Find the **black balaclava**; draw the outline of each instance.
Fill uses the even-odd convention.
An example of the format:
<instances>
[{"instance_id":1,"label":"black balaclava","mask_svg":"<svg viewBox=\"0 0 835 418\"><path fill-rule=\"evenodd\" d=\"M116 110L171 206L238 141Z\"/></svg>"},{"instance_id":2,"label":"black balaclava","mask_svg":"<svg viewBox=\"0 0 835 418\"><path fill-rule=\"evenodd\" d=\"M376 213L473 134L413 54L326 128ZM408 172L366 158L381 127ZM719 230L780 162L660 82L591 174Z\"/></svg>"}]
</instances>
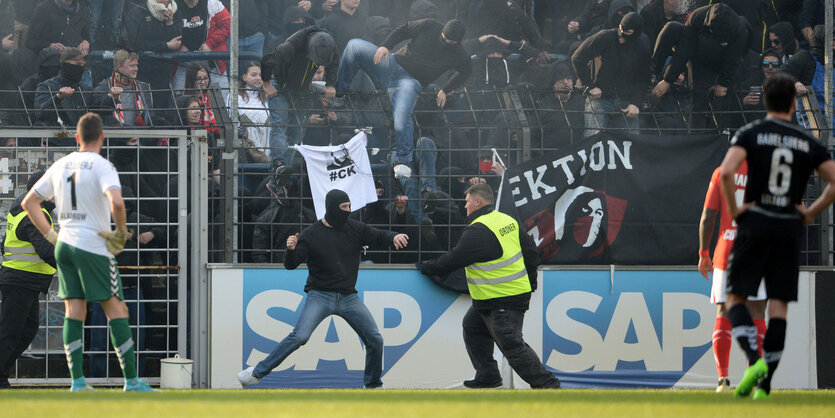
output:
<instances>
[{"instance_id":1,"label":"black balaclava","mask_svg":"<svg viewBox=\"0 0 835 418\"><path fill-rule=\"evenodd\" d=\"M307 11L300 7L296 6L290 6L285 9L283 16L283 21L285 32L288 37L298 31L314 24L313 18L309 14ZM298 18L304 18L304 23L291 23L289 22Z\"/></svg>"},{"instance_id":2,"label":"black balaclava","mask_svg":"<svg viewBox=\"0 0 835 418\"><path fill-rule=\"evenodd\" d=\"M346 202L350 202L349 196L343 191L337 189L333 189L326 194L326 213L324 217L329 225L334 228L341 228L346 222L351 212L340 209L339 205Z\"/></svg>"},{"instance_id":3,"label":"black balaclava","mask_svg":"<svg viewBox=\"0 0 835 418\"><path fill-rule=\"evenodd\" d=\"M783 21L785 22L780 22L773 25L769 28L769 32L776 34L781 43L783 55L792 55L795 53L796 39L794 35L794 31L791 23ZM770 46L770 42L768 39L767 41Z\"/></svg>"},{"instance_id":4,"label":"black balaclava","mask_svg":"<svg viewBox=\"0 0 835 418\"><path fill-rule=\"evenodd\" d=\"M66 62L61 63L61 68L60 73L66 85L64 87L74 86L79 84L82 78L84 67L80 65L77 65Z\"/></svg>"},{"instance_id":5,"label":"black balaclava","mask_svg":"<svg viewBox=\"0 0 835 418\"><path fill-rule=\"evenodd\" d=\"M326 32L317 32L310 36L307 43L308 55L313 62L319 65L329 65L333 62L334 58L337 54L337 48L334 40L332 36Z\"/></svg>"},{"instance_id":6,"label":"black balaclava","mask_svg":"<svg viewBox=\"0 0 835 418\"><path fill-rule=\"evenodd\" d=\"M625 44L634 44L639 38L642 32L642 18L638 13L630 12L623 17L620 23L618 31L619 35L623 37L626 41ZM629 35L622 33L629 30L634 30L633 34Z\"/></svg>"}]
</instances>

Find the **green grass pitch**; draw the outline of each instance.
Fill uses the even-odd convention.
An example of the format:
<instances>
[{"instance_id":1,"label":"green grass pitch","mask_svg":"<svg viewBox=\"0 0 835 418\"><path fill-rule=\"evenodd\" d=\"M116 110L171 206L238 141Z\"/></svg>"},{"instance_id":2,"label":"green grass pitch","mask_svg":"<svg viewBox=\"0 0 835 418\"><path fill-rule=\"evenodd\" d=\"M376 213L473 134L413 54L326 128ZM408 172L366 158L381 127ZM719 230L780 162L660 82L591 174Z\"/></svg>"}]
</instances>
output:
<instances>
[{"instance_id":1,"label":"green grass pitch","mask_svg":"<svg viewBox=\"0 0 835 418\"><path fill-rule=\"evenodd\" d=\"M70 393L65 389L0 390L0 417L152 417L256 417L265 416L310 418L315 417L504 417L508 418L574 416L597 418L606 417L641 417L656 416L680 418L685 417L835 417L835 390L804 391L775 391L769 401L736 400L731 393L716 393L704 390L500 390L334 390L328 389L306 390L168 390L161 393L125 393L115 389L103 389L96 393Z\"/></svg>"}]
</instances>

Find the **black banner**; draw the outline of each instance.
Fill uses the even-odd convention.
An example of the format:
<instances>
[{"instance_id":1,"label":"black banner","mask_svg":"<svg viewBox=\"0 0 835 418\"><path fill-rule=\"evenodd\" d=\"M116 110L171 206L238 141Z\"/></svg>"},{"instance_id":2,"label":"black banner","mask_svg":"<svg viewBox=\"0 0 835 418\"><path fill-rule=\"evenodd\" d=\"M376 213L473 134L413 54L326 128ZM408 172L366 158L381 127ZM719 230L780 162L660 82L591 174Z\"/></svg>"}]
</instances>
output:
<instances>
[{"instance_id":1,"label":"black banner","mask_svg":"<svg viewBox=\"0 0 835 418\"><path fill-rule=\"evenodd\" d=\"M647 136L610 133L601 133L550 154L509 169L505 177L507 181L501 203L503 213L513 212L509 204L513 203L519 221L537 243L543 264L695 265L698 259L698 228L705 195L713 170L720 165L728 146L727 135Z\"/></svg>"}]
</instances>

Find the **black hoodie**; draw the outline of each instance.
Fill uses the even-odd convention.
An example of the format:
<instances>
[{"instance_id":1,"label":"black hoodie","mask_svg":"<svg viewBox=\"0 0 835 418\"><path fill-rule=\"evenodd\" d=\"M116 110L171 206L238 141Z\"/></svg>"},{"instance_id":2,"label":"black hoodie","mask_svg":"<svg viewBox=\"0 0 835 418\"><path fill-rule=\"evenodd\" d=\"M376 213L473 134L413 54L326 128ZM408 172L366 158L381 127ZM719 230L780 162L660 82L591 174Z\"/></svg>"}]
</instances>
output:
<instances>
[{"instance_id":1,"label":"black hoodie","mask_svg":"<svg viewBox=\"0 0 835 418\"><path fill-rule=\"evenodd\" d=\"M640 107L648 83L650 70L650 48L638 27L630 40L623 44L619 42L618 29L602 30L583 41L571 57L571 61L578 79L590 88L597 87L601 89L603 98L621 98L636 106ZM637 24L641 17L634 13L629 13L623 20L630 19ZM592 62L599 57L600 66L594 67Z\"/></svg>"},{"instance_id":2,"label":"black hoodie","mask_svg":"<svg viewBox=\"0 0 835 418\"><path fill-rule=\"evenodd\" d=\"M780 58L783 64L780 70L791 75L805 85L809 85L814 77L816 66L813 56L809 51L802 49L797 49L797 42L794 36L794 31L790 23L786 22L779 22L769 28L769 33L773 33L777 36L781 43L783 56Z\"/></svg>"},{"instance_id":3,"label":"black hoodie","mask_svg":"<svg viewBox=\"0 0 835 418\"><path fill-rule=\"evenodd\" d=\"M327 31L315 26L309 26L293 34L283 43L279 45L270 53L264 56L262 62L261 75L263 82L269 82L274 76L279 84L280 90L299 91L305 91L309 89L313 76L320 65L310 60L308 52L308 39L319 33ZM331 63L322 63L325 67L325 80L327 86L335 86L336 82L339 59L339 54L334 54Z\"/></svg>"},{"instance_id":4,"label":"black hoodie","mask_svg":"<svg viewBox=\"0 0 835 418\"><path fill-rule=\"evenodd\" d=\"M425 87L450 69L456 71L443 87L444 92L449 93L466 82L472 71L471 59L460 44L449 45L441 38L442 24L433 20L425 19L406 23L395 29L382 45L392 51L396 45L407 39L411 40L402 55L399 50L396 56L397 63L410 75L420 82Z\"/></svg>"}]
</instances>

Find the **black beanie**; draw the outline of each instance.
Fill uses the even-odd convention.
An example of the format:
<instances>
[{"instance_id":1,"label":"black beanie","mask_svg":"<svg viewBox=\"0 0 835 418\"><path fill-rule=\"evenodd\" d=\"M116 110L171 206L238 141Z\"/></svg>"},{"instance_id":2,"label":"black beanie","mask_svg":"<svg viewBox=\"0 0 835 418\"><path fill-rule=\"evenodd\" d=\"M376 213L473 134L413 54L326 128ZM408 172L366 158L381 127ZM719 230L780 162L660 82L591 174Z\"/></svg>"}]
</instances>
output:
<instances>
[{"instance_id":1,"label":"black beanie","mask_svg":"<svg viewBox=\"0 0 835 418\"><path fill-rule=\"evenodd\" d=\"M328 32L316 32L308 38L308 42L307 45L309 58L316 64L326 66L332 63L337 53L337 48L333 38Z\"/></svg>"},{"instance_id":2,"label":"black beanie","mask_svg":"<svg viewBox=\"0 0 835 418\"><path fill-rule=\"evenodd\" d=\"M632 35L624 35L625 38L637 39L641 35L642 31L643 21L640 15L634 12L625 14L620 23L620 28L623 31L633 30L634 31Z\"/></svg>"},{"instance_id":3,"label":"black beanie","mask_svg":"<svg viewBox=\"0 0 835 418\"><path fill-rule=\"evenodd\" d=\"M443 28L442 32L444 36L447 40L452 41L459 43L463 40L466 31L466 27L462 21L454 19L447 22Z\"/></svg>"},{"instance_id":4,"label":"black beanie","mask_svg":"<svg viewBox=\"0 0 835 418\"><path fill-rule=\"evenodd\" d=\"M46 170L43 170L43 169L31 174L30 175L28 179L26 187L27 187L27 191L32 189L37 181L45 174Z\"/></svg>"}]
</instances>

